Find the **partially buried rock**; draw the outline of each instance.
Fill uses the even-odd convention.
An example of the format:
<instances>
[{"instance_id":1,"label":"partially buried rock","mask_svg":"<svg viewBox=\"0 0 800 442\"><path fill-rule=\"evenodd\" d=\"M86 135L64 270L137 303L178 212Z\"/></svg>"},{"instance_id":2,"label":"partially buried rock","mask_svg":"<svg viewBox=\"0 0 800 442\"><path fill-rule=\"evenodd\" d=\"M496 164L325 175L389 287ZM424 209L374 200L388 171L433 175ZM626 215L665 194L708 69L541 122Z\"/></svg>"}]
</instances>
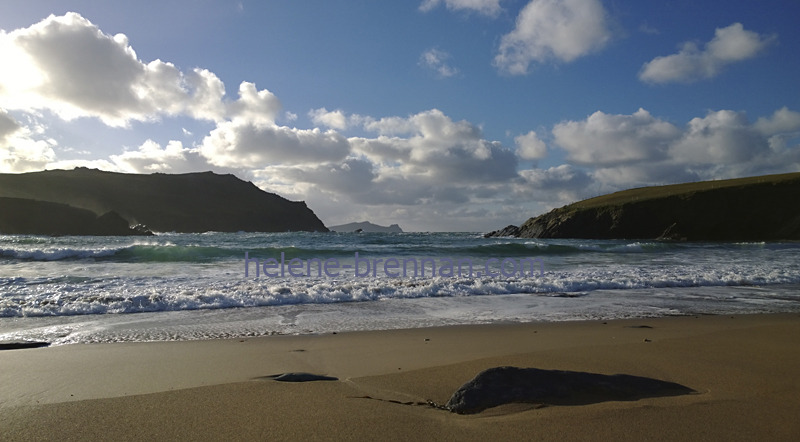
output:
<instances>
[{"instance_id":1,"label":"partially buried rock","mask_svg":"<svg viewBox=\"0 0 800 442\"><path fill-rule=\"evenodd\" d=\"M692 389L679 384L650 378L621 374L609 375L581 372L505 366L487 369L465 384L454 393L445 406L447 410L460 414L469 414L478 413L489 408L509 403L531 403L553 405L579 405L616 400L636 400L649 397L669 396L693 393Z\"/></svg>"},{"instance_id":2,"label":"partially buried rock","mask_svg":"<svg viewBox=\"0 0 800 442\"><path fill-rule=\"evenodd\" d=\"M333 377L302 372L291 372L276 375L266 376L266 378L270 378L276 381L287 382L297 382L320 381L335 381L339 378Z\"/></svg>"},{"instance_id":3,"label":"partially buried rock","mask_svg":"<svg viewBox=\"0 0 800 442\"><path fill-rule=\"evenodd\" d=\"M30 341L0 341L0 350L8 350L25 349L46 347L50 345L50 342Z\"/></svg>"}]
</instances>

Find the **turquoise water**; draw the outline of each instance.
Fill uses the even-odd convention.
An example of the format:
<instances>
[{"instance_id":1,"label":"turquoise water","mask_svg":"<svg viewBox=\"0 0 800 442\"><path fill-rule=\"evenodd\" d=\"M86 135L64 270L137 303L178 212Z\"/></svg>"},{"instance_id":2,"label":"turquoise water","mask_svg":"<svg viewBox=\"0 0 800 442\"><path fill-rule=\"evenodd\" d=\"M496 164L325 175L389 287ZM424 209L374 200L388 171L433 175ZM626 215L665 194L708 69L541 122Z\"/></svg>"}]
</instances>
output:
<instances>
[{"instance_id":1,"label":"turquoise water","mask_svg":"<svg viewBox=\"0 0 800 442\"><path fill-rule=\"evenodd\" d=\"M208 233L204 234L162 234L146 238L0 236L0 339L45 339L55 343L180 339L200 339L283 333L319 333L335 331L430 326L449 324L701 314L800 311L800 243L677 243L646 241L543 240L483 237L476 233L333 234L311 233ZM283 254L284 277L254 276L256 265L271 259L268 270L274 275ZM428 262L425 275L401 267ZM251 259L245 276L245 253ZM296 264L289 273L288 264L294 258ZM328 262L328 273L318 266Z\"/></svg>"}]
</instances>

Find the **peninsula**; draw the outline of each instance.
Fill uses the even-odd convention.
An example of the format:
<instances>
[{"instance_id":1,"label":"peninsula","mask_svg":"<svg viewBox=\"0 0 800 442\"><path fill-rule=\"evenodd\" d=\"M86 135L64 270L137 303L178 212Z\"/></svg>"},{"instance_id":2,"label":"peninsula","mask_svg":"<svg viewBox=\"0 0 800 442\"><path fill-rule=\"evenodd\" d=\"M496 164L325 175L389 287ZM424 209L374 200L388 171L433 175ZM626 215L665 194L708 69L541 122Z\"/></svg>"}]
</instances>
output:
<instances>
[{"instance_id":1,"label":"peninsula","mask_svg":"<svg viewBox=\"0 0 800 442\"><path fill-rule=\"evenodd\" d=\"M511 226L486 234L485 237L510 236L528 238L636 239L656 239L690 241L747 241L800 240L800 204L800 173L783 174L630 189L577 202L529 219L519 227Z\"/></svg>"},{"instance_id":2,"label":"peninsula","mask_svg":"<svg viewBox=\"0 0 800 442\"><path fill-rule=\"evenodd\" d=\"M92 228L104 224L93 220L98 217L107 218L117 226L145 225L150 230L164 232L196 233L210 231L237 232L329 231L304 202L292 202L278 195L266 192L249 182L243 181L232 175L221 175L210 172L179 174L126 174L83 168L71 170L55 170L18 174L0 174L0 213L4 213L3 219L12 218L0 226L1 233L72 234L116 234L105 228ZM43 217L58 221L61 213L70 212L76 228L55 231L49 226L36 227ZM13 208L13 217L7 214Z\"/></svg>"}]
</instances>

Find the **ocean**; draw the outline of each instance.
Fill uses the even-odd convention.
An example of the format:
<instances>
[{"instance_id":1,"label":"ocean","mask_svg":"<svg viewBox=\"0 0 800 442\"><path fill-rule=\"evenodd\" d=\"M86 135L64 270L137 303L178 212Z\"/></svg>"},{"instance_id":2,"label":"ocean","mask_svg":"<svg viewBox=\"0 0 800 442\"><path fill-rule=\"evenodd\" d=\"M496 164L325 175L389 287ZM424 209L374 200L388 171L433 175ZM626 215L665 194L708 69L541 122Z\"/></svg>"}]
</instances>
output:
<instances>
[{"instance_id":1,"label":"ocean","mask_svg":"<svg viewBox=\"0 0 800 442\"><path fill-rule=\"evenodd\" d=\"M800 312L800 242L719 243L685 243L652 241L486 238L478 233L341 234L337 233L210 233L200 234L161 233L151 237L51 237L24 235L0 235L0 340L42 340L56 345L78 343L212 339L289 334L308 334L469 324L783 312Z\"/></svg>"}]
</instances>

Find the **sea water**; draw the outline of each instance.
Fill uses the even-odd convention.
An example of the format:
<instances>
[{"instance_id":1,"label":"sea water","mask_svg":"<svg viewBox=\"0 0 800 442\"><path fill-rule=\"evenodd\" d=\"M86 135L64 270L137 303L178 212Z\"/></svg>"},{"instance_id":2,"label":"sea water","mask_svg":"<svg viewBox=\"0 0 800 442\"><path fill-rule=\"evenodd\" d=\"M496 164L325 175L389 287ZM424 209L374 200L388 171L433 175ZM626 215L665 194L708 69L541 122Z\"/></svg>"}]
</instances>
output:
<instances>
[{"instance_id":1,"label":"sea water","mask_svg":"<svg viewBox=\"0 0 800 442\"><path fill-rule=\"evenodd\" d=\"M783 312L800 312L800 242L686 243L651 241L484 238L478 233L343 234L339 233L211 233L199 234L162 233L151 237L50 237L26 235L0 235L0 340L39 340L57 344L103 342L209 339L282 334L300 334L506 322L555 321L684 315Z\"/></svg>"}]
</instances>

